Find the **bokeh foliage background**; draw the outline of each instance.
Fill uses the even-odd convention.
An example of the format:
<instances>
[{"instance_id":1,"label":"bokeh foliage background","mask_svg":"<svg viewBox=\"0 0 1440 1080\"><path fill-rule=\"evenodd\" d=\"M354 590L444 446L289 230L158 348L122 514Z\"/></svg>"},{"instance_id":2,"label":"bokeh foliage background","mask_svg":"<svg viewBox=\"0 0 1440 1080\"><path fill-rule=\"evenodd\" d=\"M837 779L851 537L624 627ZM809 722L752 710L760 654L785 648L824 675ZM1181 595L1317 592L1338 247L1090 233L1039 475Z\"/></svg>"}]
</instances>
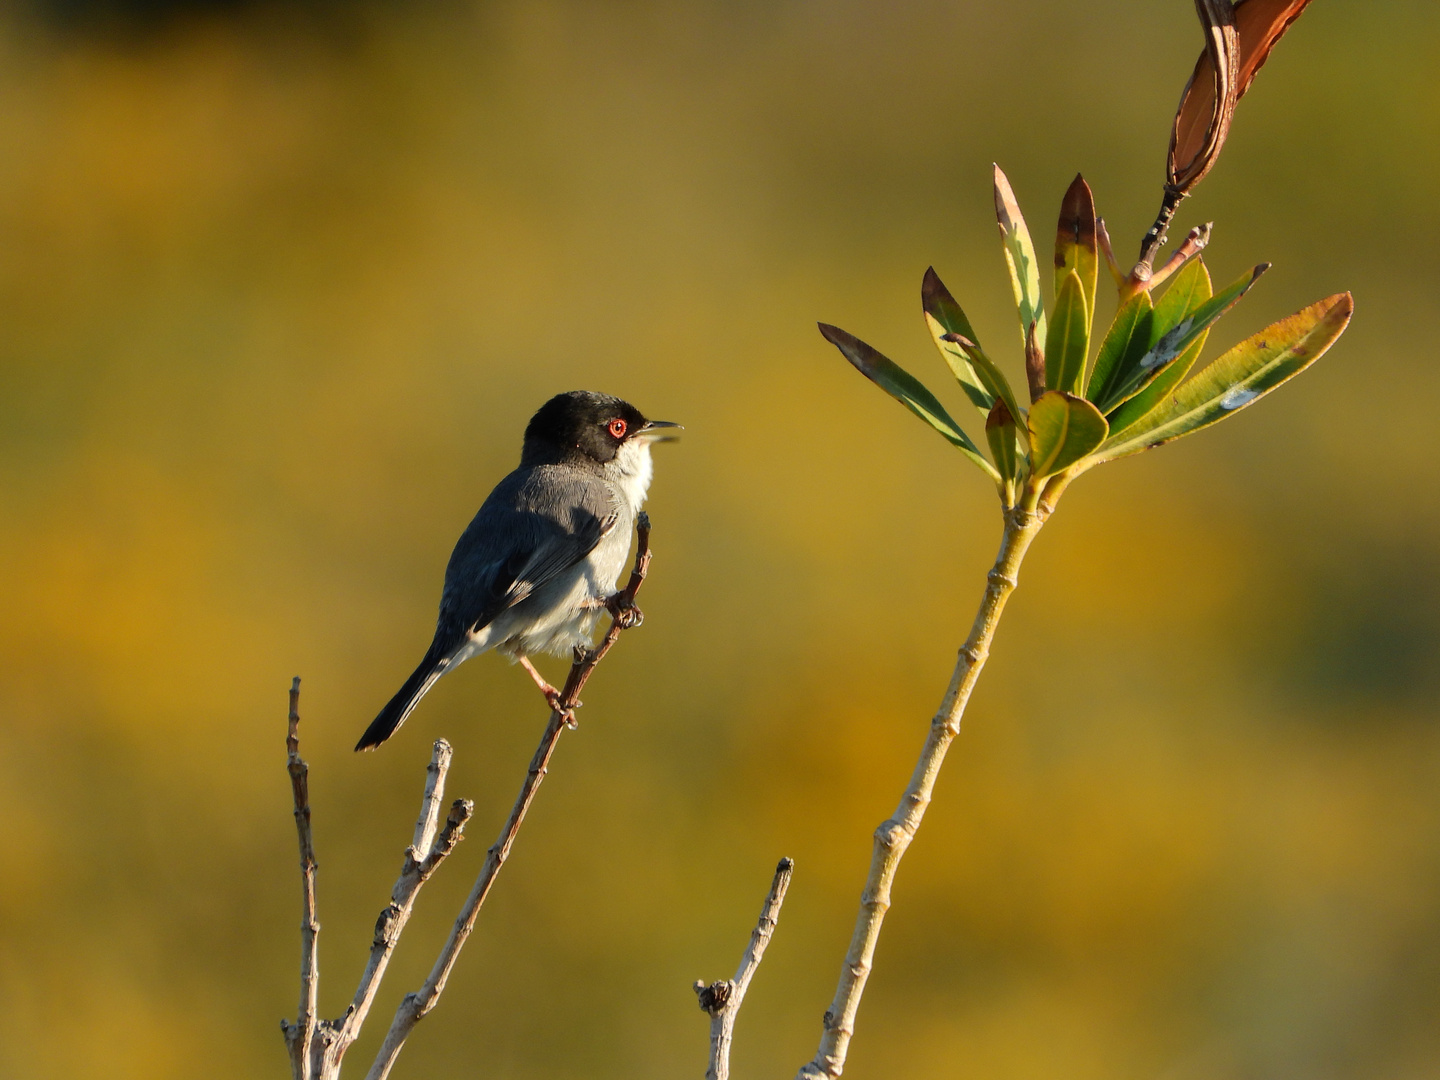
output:
<instances>
[{"instance_id":1,"label":"bokeh foliage background","mask_svg":"<svg viewBox=\"0 0 1440 1080\"><path fill-rule=\"evenodd\" d=\"M873 826L893 808L972 612L999 533L993 490L974 468L862 380L813 330L816 317L841 322L940 388L948 381L919 316L920 274L932 261L1018 379L1018 341L990 205L988 162L1005 165L1043 249L1065 184L1083 169L1126 259L1156 210L1169 119L1200 42L1188 0L617 2L86 5L7 6L0 23L0 1075L15 1080L284 1076L278 1017L295 1009L298 891L282 742L286 683L299 672L321 864L323 1007L340 1011L408 839L430 740L444 733L458 748L451 790L477 799L471 838L424 893L358 1057L428 966L509 802L545 717L524 674L488 657L441 682L392 745L361 758L348 747L425 647L448 548L491 484L515 462L523 420L557 389L604 388L689 429L659 454L649 620L602 668L448 994L403 1055L397 1077L640 1079L702 1074L705 1026L688 984L730 973L779 854L799 861L782 926L739 1022L738 1074L788 1076L812 1051L851 925ZM1415 1078L1440 1076L1440 665L1440 380L1434 358L1440 243L1440 10L1419 0L1320 2L1282 43L1240 110L1226 154L1177 222L1216 221L1215 280L1267 258L1277 266L1213 336L1207 356L1323 294L1353 289L1356 323L1314 371L1224 428L1084 477L1034 550L921 838L902 871L847 1078Z\"/></svg>"}]
</instances>

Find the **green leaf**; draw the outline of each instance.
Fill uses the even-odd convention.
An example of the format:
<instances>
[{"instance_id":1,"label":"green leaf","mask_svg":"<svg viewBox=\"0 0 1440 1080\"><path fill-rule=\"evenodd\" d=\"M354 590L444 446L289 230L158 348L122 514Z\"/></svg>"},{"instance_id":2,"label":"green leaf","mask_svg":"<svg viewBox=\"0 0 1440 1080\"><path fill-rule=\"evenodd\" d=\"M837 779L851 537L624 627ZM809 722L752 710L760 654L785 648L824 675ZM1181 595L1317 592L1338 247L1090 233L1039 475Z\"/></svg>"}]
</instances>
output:
<instances>
[{"instance_id":1,"label":"green leaf","mask_svg":"<svg viewBox=\"0 0 1440 1080\"><path fill-rule=\"evenodd\" d=\"M1046 338L1046 322L1040 290L1039 272L1034 247L1027 227L1005 174L994 165L994 194L997 217L1020 320L1022 345L1033 326L1035 342L1043 342Z\"/></svg>"},{"instance_id":2,"label":"green leaf","mask_svg":"<svg viewBox=\"0 0 1440 1080\"><path fill-rule=\"evenodd\" d=\"M985 430L994 460L1002 478L1002 499L1006 507L1014 506L1015 485L1019 477L1022 460L1018 452L1019 442L1016 420L1003 400L996 402L986 421Z\"/></svg>"},{"instance_id":3,"label":"green leaf","mask_svg":"<svg viewBox=\"0 0 1440 1080\"><path fill-rule=\"evenodd\" d=\"M976 336L966 315L932 268L927 268L922 285L922 305L929 329L943 357L968 398L983 415L987 416L999 395L989 388L966 353L955 340L946 340L946 335L958 334L968 341L976 342Z\"/></svg>"},{"instance_id":4,"label":"green leaf","mask_svg":"<svg viewBox=\"0 0 1440 1080\"><path fill-rule=\"evenodd\" d=\"M1078 393L1082 387L1088 350L1090 318L1080 275L1071 269L1066 274L1056 296L1054 317L1050 324L1045 346L1046 382L1048 387L1068 393Z\"/></svg>"},{"instance_id":5,"label":"green leaf","mask_svg":"<svg viewBox=\"0 0 1440 1080\"><path fill-rule=\"evenodd\" d=\"M1038 479L1063 471L1093 452L1104 442L1108 432L1108 426L1103 416L1093 404L1081 397L1058 391L1048 391L1033 403L1028 416L1031 447L1031 475Z\"/></svg>"},{"instance_id":6,"label":"green leaf","mask_svg":"<svg viewBox=\"0 0 1440 1080\"><path fill-rule=\"evenodd\" d=\"M1097 406L1106 414L1144 389L1170 364L1181 356L1216 321L1239 300L1268 268L1270 264L1260 264L1220 293L1205 302L1193 313L1160 334L1158 326L1151 332L1158 335L1148 349L1131 366L1119 368L1111 381L1113 388L1108 396L1096 399Z\"/></svg>"},{"instance_id":7,"label":"green leaf","mask_svg":"<svg viewBox=\"0 0 1440 1080\"><path fill-rule=\"evenodd\" d=\"M1097 232L1097 217L1092 193L1082 176L1077 174L1063 200L1058 224L1055 251L1055 289L1057 297L1068 272L1073 270L1078 274L1083 288L1087 310L1093 320L1095 307L1098 271ZM1087 337L1093 328L1087 324Z\"/></svg>"},{"instance_id":8,"label":"green leaf","mask_svg":"<svg viewBox=\"0 0 1440 1080\"><path fill-rule=\"evenodd\" d=\"M929 390L910 374L863 341L831 325L819 323L820 332L863 374L936 430L996 481L1001 480L997 472Z\"/></svg>"},{"instance_id":9,"label":"green leaf","mask_svg":"<svg viewBox=\"0 0 1440 1080\"><path fill-rule=\"evenodd\" d=\"M1137 364L1152 342L1153 322L1153 301L1147 292L1141 291L1130 298L1119 308L1099 349L1090 377L1086 397L1097 403L1111 398L1121 371Z\"/></svg>"},{"instance_id":10,"label":"green leaf","mask_svg":"<svg viewBox=\"0 0 1440 1080\"><path fill-rule=\"evenodd\" d=\"M938 347L970 399L988 417L995 400L1004 401L1012 417L1022 415L1008 380L975 340L973 330L964 315L934 271L929 269L921 289L927 324ZM976 381L973 390L967 379Z\"/></svg>"},{"instance_id":11,"label":"green leaf","mask_svg":"<svg viewBox=\"0 0 1440 1080\"><path fill-rule=\"evenodd\" d=\"M1121 405L1108 416L1112 438L1135 424L1156 407L1188 374L1204 346L1209 331L1204 331L1176 361L1170 365L1142 391ZM1202 259L1196 257L1176 275L1155 308L1154 322L1160 334L1192 315L1213 295L1211 280Z\"/></svg>"},{"instance_id":12,"label":"green leaf","mask_svg":"<svg viewBox=\"0 0 1440 1080\"><path fill-rule=\"evenodd\" d=\"M1173 276L1161 299L1154 305L1155 320L1158 333L1162 334L1176 326L1185 318L1196 314L1203 305L1214 297L1211 280L1202 257L1196 256Z\"/></svg>"},{"instance_id":13,"label":"green leaf","mask_svg":"<svg viewBox=\"0 0 1440 1080\"><path fill-rule=\"evenodd\" d=\"M1110 460L1160 445L1224 419L1257 400L1319 358L1344 331L1353 311L1353 299L1348 292L1324 299L1271 326L1221 356L1176 390L1171 397L1134 427L1106 443L1096 457L1100 460Z\"/></svg>"}]
</instances>

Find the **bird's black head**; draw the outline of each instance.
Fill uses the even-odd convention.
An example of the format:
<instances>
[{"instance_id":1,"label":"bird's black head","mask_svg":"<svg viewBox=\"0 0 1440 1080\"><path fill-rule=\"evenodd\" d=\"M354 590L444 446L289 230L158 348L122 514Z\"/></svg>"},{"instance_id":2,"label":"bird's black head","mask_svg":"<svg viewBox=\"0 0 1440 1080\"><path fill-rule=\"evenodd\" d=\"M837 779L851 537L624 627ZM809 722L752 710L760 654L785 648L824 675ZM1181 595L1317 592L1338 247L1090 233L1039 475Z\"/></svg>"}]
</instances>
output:
<instances>
[{"instance_id":1,"label":"bird's black head","mask_svg":"<svg viewBox=\"0 0 1440 1080\"><path fill-rule=\"evenodd\" d=\"M589 461L604 464L613 460L624 442L654 426L632 405L616 397L587 391L572 391L557 395L544 404L531 419L526 429L522 454L522 465L532 465Z\"/></svg>"}]
</instances>

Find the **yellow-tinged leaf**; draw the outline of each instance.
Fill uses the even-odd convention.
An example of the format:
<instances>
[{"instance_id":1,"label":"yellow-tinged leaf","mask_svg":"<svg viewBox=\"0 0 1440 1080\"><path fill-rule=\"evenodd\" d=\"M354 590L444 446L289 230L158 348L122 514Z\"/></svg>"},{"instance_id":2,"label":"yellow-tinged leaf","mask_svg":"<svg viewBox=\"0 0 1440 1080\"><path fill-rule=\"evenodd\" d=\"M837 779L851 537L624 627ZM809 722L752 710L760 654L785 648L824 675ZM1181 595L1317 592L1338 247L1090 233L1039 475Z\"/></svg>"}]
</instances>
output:
<instances>
[{"instance_id":1,"label":"yellow-tinged leaf","mask_svg":"<svg viewBox=\"0 0 1440 1080\"><path fill-rule=\"evenodd\" d=\"M947 335L958 335L969 342L976 342L977 338L968 318L933 269L928 267L922 283L922 305L928 327L937 346L965 394L982 415L987 416L999 394L987 386L985 376L979 373L964 349L953 339L947 340Z\"/></svg>"},{"instance_id":2,"label":"yellow-tinged leaf","mask_svg":"<svg viewBox=\"0 0 1440 1080\"><path fill-rule=\"evenodd\" d=\"M999 484L999 474L929 390L909 373L863 341L834 326L820 323L819 328L823 336L838 348L846 358L864 375L937 431Z\"/></svg>"},{"instance_id":3,"label":"yellow-tinged leaf","mask_svg":"<svg viewBox=\"0 0 1440 1080\"><path fill-rule=\"evenodd\" d=\"M1238 302L1268 268L1270 264L1260 264L1220 293L1206 301L1172 327L1164 329L1152 318L1152 344L1138 357L1128 351L1109 379L1105 393L1093 393L1092 398L1100 409L1107 414L1145 388L1188 349L1213 323Z\"/></svg>"},{"instance_id":4,"label":"yellow-tinged leaf","mask_svg":"<svg viewBox=\"0 0 1440 1080\"><path fill-rule=\"evenodd\" d=\"M1224 419L1256 401L1318 359L1344 331L1353 313L1353 299L1348 292L1330 297L1276 323L1221 356L1188 381L1182 384L1165 403L1102 448L1096 458L1109 460L1158 446Z\"/></svg>"},{"instance_id":5,"label":"yellow-tinged leaf","mask_svg":"<svg viewBox=\"0 0 1440 1080\"><path fill-rule=\"evenodd\" d=\"M997 400L1005 402L1012 417L1020 415L1019 407L1007 379L979 345L965 315L932 268L927 271L922 289L922 299L928 327L943 356L973 404L988 418L991 408Z\"/></svg>"},{"instance_id":6,"label":"yellow-tinged leaf","mask_svg":"<svg viewBox=\"0 0 1440 1080\"><path fill-rule=\"evenodd\" d=\"M1108 432L1107 421L1093 404L1081 397L1058 391L1049 391L1034 402L1028 415L1031 449L1031 475L1038 479L1063 471L1095 451L1104 441Z\"/></svg>"},{"instance_id":7,"label":"yellow-tinged leaf","mask_svg":"<svg viewBox=\"0 0 1440 1080\"><path fill-rule=\"evenodd\" d=\"M1024 219L1007 178L999 166L994 165L994 191L996 212L1005 256L1020 319L1022 344L1032 332L1036 343L1046 339L1046 321L1040 290L1039 270L1034 247Z\"/></svg>"},{"instance_id":8,"label":"yellow-tinged leaf","mask_svg":"<svg viewBox=\"0 0 1440 1080\"><path fill-rule=\"evenodd\" d=\"M1183 319L1193 314L1207 301L1213 297L1213 286L1202 256L1196 255L1181 269L1175 273L1160 299L1154 306L1155 322L1158 333L1162 334L1177 325Z\"/></svg>"}]
</instances>

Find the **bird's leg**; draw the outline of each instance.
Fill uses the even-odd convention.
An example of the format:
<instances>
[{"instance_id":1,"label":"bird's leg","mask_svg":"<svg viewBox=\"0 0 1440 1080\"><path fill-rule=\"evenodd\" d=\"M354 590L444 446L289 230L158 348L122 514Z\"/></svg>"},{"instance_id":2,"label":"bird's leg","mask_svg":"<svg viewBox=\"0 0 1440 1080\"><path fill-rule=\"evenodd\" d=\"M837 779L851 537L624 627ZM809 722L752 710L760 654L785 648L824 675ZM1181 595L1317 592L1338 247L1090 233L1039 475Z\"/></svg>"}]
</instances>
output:
<instances>
[{"instance_id":1,"label":"bird's leg","mask_svg":"<svg viewBox=\"0 0 1440 1080\"><path fill-rule=\"evenodd\" d=\"M556 712L562 711L561 691L551 685L535 667L526 655L520 654L517 658L519 663L521 664L544 695L552 710Z\"/></svg>"}]
</instances>

